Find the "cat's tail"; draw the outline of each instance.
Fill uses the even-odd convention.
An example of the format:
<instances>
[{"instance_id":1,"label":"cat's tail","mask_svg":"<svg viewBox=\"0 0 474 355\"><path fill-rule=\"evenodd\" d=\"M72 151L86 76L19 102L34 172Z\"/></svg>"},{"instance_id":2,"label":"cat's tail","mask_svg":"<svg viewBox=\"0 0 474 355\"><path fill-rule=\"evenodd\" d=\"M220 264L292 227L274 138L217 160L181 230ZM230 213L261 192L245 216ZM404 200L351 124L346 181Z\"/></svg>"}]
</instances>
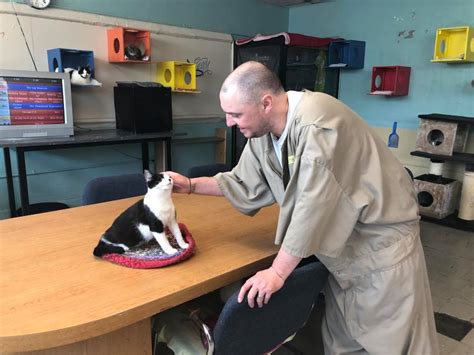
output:
<instances>
[{"instance_id":1,"label":"cat's tail","mask_svg":"<svg viewBox=\"0 0 474 355\"><path fill-rule=\"evenodd\" d=\"M95 248L93 252L93 255L99 257L103 256L105 254L109 254L113 253L118 254L123 254L127 249L129 249L124 246L119 245L110 243L111 242L105 242L101 237L101 239L98 244Z\"/></svg>"}]
</instances>

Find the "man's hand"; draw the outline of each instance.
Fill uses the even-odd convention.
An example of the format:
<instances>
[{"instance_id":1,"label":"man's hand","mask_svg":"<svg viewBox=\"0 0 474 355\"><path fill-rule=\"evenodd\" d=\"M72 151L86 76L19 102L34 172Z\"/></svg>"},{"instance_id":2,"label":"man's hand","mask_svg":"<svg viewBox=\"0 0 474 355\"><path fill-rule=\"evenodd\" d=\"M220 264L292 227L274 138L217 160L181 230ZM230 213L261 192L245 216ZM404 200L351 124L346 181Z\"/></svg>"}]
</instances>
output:
<instances>
[{"instance_id":1,"label":"man's hand","mask_svg":"<svg viewBox=\"0 0 474 355\"><path fill-rule=\"evenodd\" d=\"M285 281L298 264L301 258L292 256L281 247L271 267L265 270L259 272L245 282L240 291L238 297L238 303L242 302L246 293L248 292L247 297L248 303L251 308L253 308L256 300L257 305L261 308L263 305L268 303L272 295L282 287Z\"/></svg>"},{"instance_id":2,"label":"man's hand","mask_svg":"<svg viewBox=\"0 0 474 355\"><path fill-rule=\"evenodd\" d=\"M262 308L264 304L267 304L273 293L279 290L284 285L284 281L275 271L272 267L257 273L245 282L240 291L238 297L238 303L242 302L246 293L248 292L247 296L248 304L252 309L255 304L255 299L259 308Z\"/></svg>"},{"instance_id":3,"label":"man's hand","mask_svg":"<svg viewBox=\"0 0 474 355\"><path fill-rule=\"evenodd\" d=\"M198 194L218 196L222 196L223 194L218 185L217 180L212 177L199 177L191 179L178 173L171 171L164 172L169 175L173 179L174 183L173 188L173 192L180 193L194 193Z\"/></svg>"},{"instance_id":4,"label":"man's hand","mask_svg":"<svg viewBox=\"0 0 474 355\"><path fill-rule=\"evenodd\" d=\"M173 180L173 191L179 193L189 193L190 191L190 182L189 178L178 173L171 171L166 171L165 173L169 175Z\"/></svg>"}]
</instances>

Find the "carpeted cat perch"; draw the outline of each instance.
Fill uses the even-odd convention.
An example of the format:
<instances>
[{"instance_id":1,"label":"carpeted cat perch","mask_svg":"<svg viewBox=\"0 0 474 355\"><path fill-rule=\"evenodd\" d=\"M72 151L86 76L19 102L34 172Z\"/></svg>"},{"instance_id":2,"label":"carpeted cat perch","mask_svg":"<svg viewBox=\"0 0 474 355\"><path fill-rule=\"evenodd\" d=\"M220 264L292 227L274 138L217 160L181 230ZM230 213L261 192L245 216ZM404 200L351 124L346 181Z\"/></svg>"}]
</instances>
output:
<instances>
[{"instance_id":1,"label":"carpeted cat perch","mask_svg":"<svg viewBox=\"0 0 474 355\"><path fill-rule=\"evenodd\" d=\"M189 246L186 250L180 249L173 237L169 237L170 244L179 251L175 254L169 255L164 252L154 239L145 245L133 248L122 254L111 253L102 255L102 258L113 263L132 268L138 268L142 269L162 267L181 262L190 257L191 257L195 249L195 242L191 234L185 225L179 222L179 226L184 239L189 245ZM171 233L167 229L166 233L171 236Z\"/></svg>"}]
</instances>

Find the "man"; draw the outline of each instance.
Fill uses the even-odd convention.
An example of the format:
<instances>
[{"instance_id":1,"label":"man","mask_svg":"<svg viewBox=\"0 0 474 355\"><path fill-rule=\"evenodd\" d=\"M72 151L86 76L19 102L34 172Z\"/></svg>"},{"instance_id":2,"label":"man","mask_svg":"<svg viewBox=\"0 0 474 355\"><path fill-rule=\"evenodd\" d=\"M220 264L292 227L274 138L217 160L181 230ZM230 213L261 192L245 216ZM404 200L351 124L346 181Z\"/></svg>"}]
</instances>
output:
<instances>
[{"instance_id":1,"label":"man","mask_svg":"<svg viewBox=\"0 0 474 355\"><path fill-rule=\"evenodd\" d=\"M284 91L277 76L260 63L246 62L233 71L224 82L219 96L228 126L237 125L244 136L249 139L238 164L232 171L208 177L190 179L172 172L176 192L223 195L242 213L253 215L261 208L277 202L281 207L275 242L281 247L271 267L258 273L246 281L239 292L239 302L247 295L249 307L262 306L283 286L286 279L302 258L315 254L331 273L325 290L326 312L322 327L325 352L329 354L356 353L385 354L438 354L438 348L430 292L419 232L418 204L409 176L384 143L359 116L339 101L323 93Z\"/></svg>"}]
</instances>

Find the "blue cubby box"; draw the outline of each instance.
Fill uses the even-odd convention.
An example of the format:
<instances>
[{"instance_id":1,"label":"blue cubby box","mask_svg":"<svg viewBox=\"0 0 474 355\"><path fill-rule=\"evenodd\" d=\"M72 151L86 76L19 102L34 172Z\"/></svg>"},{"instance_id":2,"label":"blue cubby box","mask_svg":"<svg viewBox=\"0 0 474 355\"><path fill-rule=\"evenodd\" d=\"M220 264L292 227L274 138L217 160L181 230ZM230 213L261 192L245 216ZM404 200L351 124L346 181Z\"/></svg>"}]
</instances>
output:
<instances>
[{"instance_id":1,"label":"blue cubby box","mask_svg":"<svg viewBox=\"0 0 474 355\"><path fill-rule=\"evenodd\" d=\"M72 68L76 69L80 66L87 66L91 69L91 73L92 77L95 77L94 72L94 55L93 51L72 49L56 48L47 50L49 71L52 72L56 71L57 67L61 73L65 68Z\"/></svg>"},{"instance_id":2,"label":"blue cubby box","mask_svg":"<svg viewBox=\"0 0 474 355\"><path fill-rule=\"evenodd\" d=\"M331 68L358 69L364 68L365 46L365 41L347 40L339 41L331 42L329 46L328 67Z\"/></svg>"}]
</instances>

